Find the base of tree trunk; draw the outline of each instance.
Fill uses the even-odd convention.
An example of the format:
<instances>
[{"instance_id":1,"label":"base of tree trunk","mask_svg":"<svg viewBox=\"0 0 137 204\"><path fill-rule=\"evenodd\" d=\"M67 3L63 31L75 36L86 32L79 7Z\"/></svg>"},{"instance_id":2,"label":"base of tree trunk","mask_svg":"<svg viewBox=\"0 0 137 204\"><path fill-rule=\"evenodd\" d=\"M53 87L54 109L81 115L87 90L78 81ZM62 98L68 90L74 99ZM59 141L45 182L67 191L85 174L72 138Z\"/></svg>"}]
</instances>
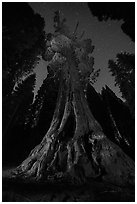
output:
<instances>
[{"instance_id":1,"label":"base of tree trunk","mask_svg":"<svg viewBox=\"0 0 137 204\"><path fill-rule=\"evenodd\" d=\"M84 93L77 87L74 89L71 88L69 84L62 83L62 86L60 88L59 95L56 107L51 125L48 131L40 144L33 149L27 159L19 166L13 171L13 177L19 177L24 179L41 180L41 179L46 181L52 179L68 179L72 183L76 183L80 184L84 183L90 179L88 178L99 178L101 179L117 185L134 185L134 161L127 156L119 147L108 139L104 134L100 125L95 119L89 109Z\"/></svg>"},{"instance_id":2,"label":"base of tree trunk","mask_svg":"<svg viewBox=\"0 0 137 204\"><path fill-rule=\"evenodd\" d=\"M70 183L77 184L82 184L86 182L91 178L99 178L110 183L122 186L130 185L134 185L134 163L120 148L105 137L101 138L96 136L91 142L92 142L91 146L81 139L75 143L66 145L65 143L55 144L55 141L50 147L50 151L47 153L48 144L43 145L41 144L36 147L31 153L27 159L18 167L13 171L13 177L19 177L23 179L50 181L51 180L69 180ZM76 145L80 149L76 150Z\"/></svg>"}]
</instances>

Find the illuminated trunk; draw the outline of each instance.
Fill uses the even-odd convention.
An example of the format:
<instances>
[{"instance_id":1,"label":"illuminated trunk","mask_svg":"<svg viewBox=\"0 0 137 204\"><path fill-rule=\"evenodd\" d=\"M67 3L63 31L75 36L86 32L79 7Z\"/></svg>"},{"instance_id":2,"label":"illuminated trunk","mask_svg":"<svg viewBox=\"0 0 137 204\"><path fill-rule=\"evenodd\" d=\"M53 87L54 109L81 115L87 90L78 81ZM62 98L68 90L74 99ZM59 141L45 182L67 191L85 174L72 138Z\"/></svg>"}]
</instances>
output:
<instances>
[{"instance_id":1,"label":"illuminated trunk","mask_svg":"<svg viewBox=\"0 0 137 204\"><path fill-rule=\"evenodd\" d=\"M27 159L19 166L14 171L14 176L39 180L39 179L48 180L56 177L69 178L72 183L81 183L85 182L90 178L102 177L105 180L119 185L134 184L134 162L115 144L110 141L104 134L101 127L92 114L88 106L82 83L80 79L78 71L74 60L69 60L64 71L62 71L60 78L60 85L56 107L50 127L40 144L33 149Z\"/></svg>"}]
</instances>

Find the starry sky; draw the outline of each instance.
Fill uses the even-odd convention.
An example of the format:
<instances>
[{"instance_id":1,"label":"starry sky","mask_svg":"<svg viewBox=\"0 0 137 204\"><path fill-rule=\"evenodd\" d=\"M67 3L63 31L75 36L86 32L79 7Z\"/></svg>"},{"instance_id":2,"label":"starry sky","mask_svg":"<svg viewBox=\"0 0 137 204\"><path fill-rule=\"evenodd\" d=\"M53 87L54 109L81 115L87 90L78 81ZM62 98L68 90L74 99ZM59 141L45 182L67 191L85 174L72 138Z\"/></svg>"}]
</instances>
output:
<instances>
[{"instance_id":1,"label":"starry sky","mask_svg":"<svg viewBox=\"0 0 137 204\"><path fill-rule=\"evenodd\" d=\"M45 20L45 29L46 33L54 32L53 23L54 12L59 9L67 20L67 24L71 32L73 32L75 28L77 22L79 21L78 34L80 35L84 30L85 32L83 38L91 38L93 43L95 47L93 55L95 61L94 66L95 70L98 69L102 69L96 83L95 82L94 87L99 93L103 86L107 85L114 91L117 96L121 98L121 93L119 92L119 88L114 86L114 79L109 72L108 67L108 59L116 59L116 54L121 52L125 52L134 53L135 51L135 45L127 35L122 32L121 26L124 20L117 21L108 19L105 23L105 21L100 22L97 18L93 16L87 5L87 3L81 2L31 2L30 5L36 13L39 13ZM35 69L37 75L37 79L36 84L35 93L37 92L47 74L46 66L47 66L46 62L41 59L39 63Z\"/></svg>"}]
</instances>

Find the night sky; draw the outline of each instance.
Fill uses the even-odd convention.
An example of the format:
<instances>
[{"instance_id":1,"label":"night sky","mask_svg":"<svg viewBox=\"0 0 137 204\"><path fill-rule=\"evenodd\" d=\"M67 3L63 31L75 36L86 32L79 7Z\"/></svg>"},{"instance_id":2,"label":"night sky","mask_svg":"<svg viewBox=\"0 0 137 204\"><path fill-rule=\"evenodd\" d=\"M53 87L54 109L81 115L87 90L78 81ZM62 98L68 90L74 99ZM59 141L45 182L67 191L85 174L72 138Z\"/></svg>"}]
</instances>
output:
<instances>
[{"instance_id":1,"label":"night sky","mask_svg":"<svg viewBox=\"0 0 137 204\"><path fill-rule=\"evenodd\" d=\"M61 12L67 20L67 24L69 27L70 31L74 31L77 21L79 21L78 34L80 35L84 30L85 32L83 38L91 38L93 43L95 47L93 54L95 62L94 67L96 69L101 69L100 75L97 81L94 86L97 91L100 92L103 86L107 85L115 92L117 96L121 97L121 93L119 93L119 88L114 86L114 79L108 71L108 59L115 59L117 53L121 52L125 52L134 53L135 51L134 42L132 42L130 38L121 30L121 27L123 20L118 21L116 20L101 21L103 22L98 21L97 17L93 17L86 3L80 2L47 2L49 3L43 2L39 3L35 2L31 2L30 4L34 11L40 14L45 20L45 29L46 33L52 32L54 31L53 26L53 18L55 10L60 10ZM37 82L35 92L39 89L47 73L46 68L46 64L42 59L39 64L35 69L37 74Z\"/></svg>"}]
</instances>

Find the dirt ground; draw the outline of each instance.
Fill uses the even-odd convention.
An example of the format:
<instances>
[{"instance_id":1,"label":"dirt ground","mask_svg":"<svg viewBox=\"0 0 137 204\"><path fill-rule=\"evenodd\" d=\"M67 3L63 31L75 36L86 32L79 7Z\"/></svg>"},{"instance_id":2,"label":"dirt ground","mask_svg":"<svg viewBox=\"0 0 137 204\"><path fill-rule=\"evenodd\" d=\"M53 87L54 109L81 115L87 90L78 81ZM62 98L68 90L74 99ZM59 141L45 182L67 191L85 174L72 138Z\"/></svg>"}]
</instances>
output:
<instances>
[{"instance_id":1,"label":"dirt ground","mask_svg":"<svg viewBox=\"0 0 137 204\"><path fill-rule=\"evenodd\" d=\"M134 189L123 188L99 181L91 180L85 185L80 186L76 185L74 186L66 184L57 183L28 183L30 182L25 183L18 180L12 180L8 178L9 170L10 169L4 169L3 172L2 194L2 201L5 202L134 202L135 200L135 194Z\"/></svg>"}]
</instances>

